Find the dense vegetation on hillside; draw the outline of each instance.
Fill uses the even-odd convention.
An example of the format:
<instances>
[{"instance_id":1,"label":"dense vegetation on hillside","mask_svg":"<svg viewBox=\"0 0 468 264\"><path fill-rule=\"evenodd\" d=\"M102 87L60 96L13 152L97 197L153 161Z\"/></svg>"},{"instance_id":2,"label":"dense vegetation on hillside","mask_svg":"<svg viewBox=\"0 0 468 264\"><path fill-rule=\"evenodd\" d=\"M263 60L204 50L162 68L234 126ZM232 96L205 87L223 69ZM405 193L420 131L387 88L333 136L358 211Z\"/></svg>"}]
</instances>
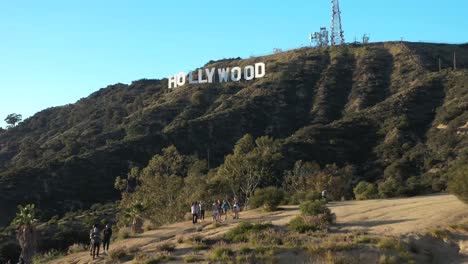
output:
<instances>
[{"instance_id":1,"label":"dense vegetation on hillside","mask_svg":"<svg viewBox=\"0 0 468 264\"><path fill-rule=\"evenodd\" d=\"M380 196L412 195L425 192L451 190L467 201L468 111L468 45L455 45L412 43L377 43L363 46L305 48L257 58L210 61L208 67L228 67L249 65L261 61L267 64L267 77L253 81L189 85L170 90L166 80L138 80L129 85L117 84L100 90L74 104L43 110L13 127L0 131L0 226L10 224L18 204L35 203L40 210L42 221L60 218L66 213L89 209L95 203L114 202L123 193L124 207L141 200L146 194L159 195L164 193L150 192L149 186L166 186L184 202L205 195L236 195L245 200L255 191L235 184L234 177L239 176L235 168L241 168L245 175L252 171L261 178L254 187L277 186L289 191L300 192L330 188L335 199L352 198L360 181L369 183L358 188L357 198ZM165 222L182 218L183 204L181 208L159 222ZM198 195L190 192L191 184L200 184L208 192ZM458 70L454 71L449 67L453 51L457 52ZM175 197L153 197L152 202L166 204ZM438 71L438 57L442 59L443 71Z\"/></svg>"}]
</instances>

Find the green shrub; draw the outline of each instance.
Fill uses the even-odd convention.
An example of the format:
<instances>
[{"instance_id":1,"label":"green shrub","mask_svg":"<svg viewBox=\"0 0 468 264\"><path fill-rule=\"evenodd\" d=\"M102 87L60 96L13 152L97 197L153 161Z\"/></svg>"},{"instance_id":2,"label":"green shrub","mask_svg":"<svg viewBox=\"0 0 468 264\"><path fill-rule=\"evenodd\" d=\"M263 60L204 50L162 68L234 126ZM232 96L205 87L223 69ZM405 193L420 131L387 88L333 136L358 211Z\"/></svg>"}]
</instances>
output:
<instances>
[{"instance_id":1,"label":"green shrub","mask_svg":"<svg viewBox=\"0 0 468 264\"><path fill-rule=\"evenodd\" d=\"M447 240L449 237L449 232L445 230L441 229L434 229L430 231L429 234L433 237L440 240Z\"/></svg>"},{"instance_id":2,"label":"green shrub","mask_svg":"<svg viewBox=\"0 0 468 264\"><path fill-rule=\"evenodd\" d=\"M184 257L184 261L185 263L189 263L200 262L204 260L204 259L195 255L192 255Z\"/></svg>"},{"instance_id":3,"label":"green shrub","mask_svg":"<svg viewBox=\"0 0 468 264\"><path fill-rule=\"evenodd\" d=\"M322 197L321 193L313 191L308 192L304 192L300 191L293 194L289 197L288 203L291 205L297 205L305 201L311 201L320 200L323 198Z\"/></svg>"},{"instance_id":4,"label":"green shrub","mask_svg":"<svg viewBox=\"0 0 468 264\"><path fill-rule=\"evenodd\" d=\"M329 215L325 214L319 214L321 215L307 216L298 216L292 219L289 223L288 227L292 230L300 233L304 233L310 231L314 231L327 230L329 227L332 220Z\"/></svg>"},{"instance_id":5,"label":"green shrub","mask_svg":"<svg viewBox=\"0 0 468 264\"><path fill-rule=\"evenodd\" d=\"M321 200L322 198L322 196L320 192L312 191L311 191L307 193L305 197L305 201L314 201Z\"/></svg>"},{"instance_id":6,"label":"green shrub","mask_svg":"<svg viewBox=\"0 0 468 264\"><path fill-rule=\"evenodd\" d=\"M395 178L391 177L390 177L385 180L386 181L381 182L378 184L379 194L382 198L390 198L394 197L399 196L399 192L401 185Z\"/></svg>"},{"instance_id":7,"label":"green shrub","mask_svg":"<svg viewBox=\"0 0 468 264\"><path fill-rule=\"evenodd\" d=\"M406 196L414 196L422 194L426 191L427 188L421 183L421 178L419 177L414 176L407 179L404 187L400 189L401 194L402 194Z\"/></svg>"},{"instance_id":8,"label":"green shrub","mask_svg":"<svg viewBox=\"0 0 468 264\"><path fill-rule=\"evenodd\" d=\"M326 207L326 202L324 201L308 201L301 203L299 207L303 215L314 216L322 214L331 214L330 208Z\"/></svg>"},{"instance_id":9,"label":"green shrub","mask_svg":"<svg viewBox=\"0 0 468 264\"><path fill-rule=\"evenodd\" d=\"M156 257L145 261L144 264L157 264L163 262L171 261L175 260L175 257L171 256L163 255L161 255Z\"/></svg>"},{"instance_id":10,"label":"green shrub","mask_svg":"<svg viewBox=\"0 0 468 264\"><path fill-rule=\"evenodd\" d=\"M458 164L451 168L447 174L448 182L448 190L452 193L456 195L463 201L467 203L468 203L468 163L464 163L466 164Z\"/></svg>"},{"instance_id":11,"label":"green shrub","mask_svg":"<svg viewBox=\"0 0 468 264\"><path fill-rule=\"evenodd\" d=\"M396 256L383 255L381 256L380 257L379 264L399 264L400 262L399 258Z\"/></svg>"},{"instance_id":12,"label":"green shrub","mask_svg":"<svg viewBox=\"0 0 468 264\"><path fill-rule=\"evenodd\" d=\"M249 222L241 222L239 225L231 229L225 234L225 238L231 241L236 243L241 242L247 242L249 239L249 235L253 233L257 233L272 227L272 224L268 223L261 223L253 224Z\"/></svg>"},{"instance_id":13,"label":"green shrub","mask_svg":"<svg viewBox=\"0 0 468 264\"><path fill-rule=\"evenodd\" d=\"M109 256L108 256L111 260L116 261L127 261L132 260L134 256L130 254L129 253L127 249L127 248L123 247L125 248L121 248L110 251Z\"/></svg>"},{"instance_id":14,"label":"green shrub","mask_svg":"<svg viewBox=\"0 0 468 264\"><path fill-rule=\"evenodd\" d=\"M275 228L269 228L260 232L254 232L250 234L249 235L249 241L251 244L258 245L282 245L283 243L283 237L286 237L285 236L284 232L279 231L274 229Z\"/></svg>"},{"instance_id":15,"label":"green shrub","mask_svg":"<svg viewBox=\"0 0 468 264\"><path fill-rule=\"evenodd\" d=\"M250 204L253 208L257 208L262 207L267 211L272 211L276 210L277 206L283 201L284 196L284 192L281 190L275 187L268 187L264 189L257 189L254 194L252 198L250 200Z\"/></svg>"},{"instance_id":16,"label":"green shrub","mask_svg":"<svg viewBox=\"0 0 468 264\"><path fill-rule=\"evenodd\" d=\"M247 246L244 246L240 248L239 251L240 254L248 254L253 251L252 250L251 248Z\"/></svg>"},{"instance_id":17,"label":"green shrub","mask_svg":"<svg viewBox=\"0 0 468 264\"><path fill-rule=\"evenodd\" d=\"M378 198L378 190L375 184L364 181L361 181L353 190L355 196L357 200L361 200L374 199Z\"/></svg>"},{"instance_id":18,"label":"green shrub","mask_svg":"<svg viewBox=\"0 0 468 264\"><path fill-rule=\"evenodd\" d=\"M306 192L296 192L290 196L288 200L288 204L293 205L297 205L301 203L301 202L305 200Z\"/></svg>"},{"instance_id":19,"label":"green shrub","mask_svg":"<svg viewBox=\"0 0 468 264\"><path fill-rule=\"evenodd\" d=\"M223 247L218 247L214 249L213 249L211 257L214 260L225 260L230 258L234 253L230 248L222 246Z\"/></svg>"},{"instance_id":20,"label":"green shrub","mask_svg":"<svg viewBox=\"0 0 468 264\"><path fill-rule=\"evenodd\" d=\"M318 229L315 225L308 223L307 224L303 216L297 216L290 221L288 227L292 230L300 233L304 233L310 231L317 231Z\"/></svg>"}]
</instances>

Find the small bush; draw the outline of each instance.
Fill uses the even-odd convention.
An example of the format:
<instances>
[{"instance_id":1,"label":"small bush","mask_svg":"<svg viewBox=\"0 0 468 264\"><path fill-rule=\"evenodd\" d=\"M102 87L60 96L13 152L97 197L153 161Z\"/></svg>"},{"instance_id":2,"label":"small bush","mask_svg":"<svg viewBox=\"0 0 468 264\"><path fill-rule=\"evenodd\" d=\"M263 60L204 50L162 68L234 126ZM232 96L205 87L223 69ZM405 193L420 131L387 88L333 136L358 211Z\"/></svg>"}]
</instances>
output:
<instances>
[{"instance_id":1,"label":"small bush","mask_svg":"<svg viewBox=\"0 0 468 264\"><path fill-rule=\"evenodd\" d=\"M300 233L304 233L309 231L316 232L314 231L326 230L328 229L330 225L330 221L331 221L328 215L324 214L319 214L321 215L305 216L298 216L292 219L289 223L288 227L292 230Z\"/></svg>"},{"instance_id":2,"label":"small bush","mask_svg":"<svg viewBox=\"0 0 468 264\"><path fill-rule=\"evenodd\" d=\"M122 248L116 249L110 251L108 256L111 260L116 261L127 261L132 260L134 256L130 254L128 252L126 247Z\"/></svg>"},{"instance_id":3,"label":"small bush","mask_svg":"<svg viewBox=\"0 0 468 264\"><path fill-rule=\"evenodd\" d=\"M353 190L355 196L357 200L361 200L374 199L378 198L378 190L375 184L366 182L365 181L361 181Z\"/></svg>"},{"instance_id":4,"label":"small bush","mask_svg":"<svg viewBox=\"0 0 468 264\"><path fill-rule=\"evenodd\" d=\"M214 260L226 260L233 256L234 252L229 248L224 246L222 246L214 249L213 249L211 257Z\"/></svg>"},{"instance_id":5,"label":"small bush","mask_svg":"<svg viewBox=\"0 0 468 264\"><path fill-rule=\"evenodd\" d=\"M382 255L379 260L379 264L399 264L400 262L398 257L396 256Z\"/></svg>"},{"instance_id":6,"label":"small bush","mask_svg":"<svg viewBox=\"0 0 468 264\"><path fill-rule=\"evenodd\" d=\"M192 255L184 257L184 261L185 263L189 263L200 262L204 260L204 259L198 256L194 255Z\"/></svg>"},{"instance_id":7,"label":"small bush","mask_svg":"<svg viewBox=\"0 0 468 264\"><path fill-rule=\"evenodd\" d=\"M117 237L122 240L122 239L126 239L130 237L133 233L131 228L127 227L124 227L119 229Z\"/></svg>"},{"instance_id":8,"label":"small bush","mask_svg":"<svg viewBox=\"0 0 468 264\"><path fill-rule=\"evenodd\" d=\"M155 225L149 221L145 221L143 224L143 230L146 231L150 231L155 229Z\"/></svg>"},{"instance_id":9,"label":"small bush","mask_svg":"<svg viewBox=\"0 0 468 264\"><path fill-rule=\"evenodd\" d=\"M251 248L247 246L244 246L240 248L239 251L240 254L248 254L253 251L252 250Z\"/></svg>"},{"instance_id":10,"label":"small bush","mask_svg":"<svg viewBox=\"0 0 468 264\"><path fill-rule=\"evenodd\" d=\"M167 255L161 255L156 257L155 257L151 259L145 261L144 264L157 264L163 262L171 261L175 260L175 257Z\"/></svg>"},{"instance_id":11,"label":"small bush","mask_svg":"<svg viewBox=\"0 0 468 264\"><path fill-rule=\"evenodd\" d=\"M305 197L305 201L314 201L321 200L322 198L322 196L320 192L310 191L312 192L308 192Z\"/></svg>"},{"instance_id":12,"label":"small bush","mask_svg":"<svg viewBox=\"0 0 468 264\"><path fill-rule=\"evenodd\" d=\"M301 203L299 207L303 215L314 216L322 214L331 214L330 208L326 207L326 202L324 201L308 201Z\"/></svg>"},{"instance_id":13,"label":"small bush","mask_svg":"<svg viewBox=\"0 0 468 264\"><path fill-rule=\"evenodd\" d=\"M297 216L290 221L288 227L292 230L300 233L304 233L310 231L315 231L319 230L319 227L313 223L310 223L310 222L306 220L304 216Z\"/></svg>"},{"instance_id":14,"label":"small bush","mask_svg":"<svg viewBox=\"0 0 468 264\"><path fill-rule=\"evenodd\" d=\"M41 255L36 255L33 259L33 263L37 263L40 264L45 263L43 264L48 263L51 261L64 255L63 253L57 250L53 249Z\"/></svg>"},{"instance_id":15,"label":"small bush","mask_svg":"<svg viewBox=\"0 0 468 264\"><path fill-rule=\"evenodd\" d=\"M184 243L184 236L180 235L179 234L176 238L177 243L181 244Z\"/></svg>"},{"instance_id":16,"label":"small bush","mask_svg":"<svg viewBox=\"0 0 468 264\"><path fill-rule=\"evenodd\" d=\"M257 189L254 194L252 198L250 200L250 204L253 208L257 208L262 207L267 211L272 211L276 210L278 205L283 201L284 196L284 192L281 190L275 187L268 187L264 189Z\"/></svg>"},{"instance_id":17,"label":"small bush","mask_svg":"<svg viewBox=\"0 0 468 264\"><path fill-rule=\"evenodd\" d=\"M231 229L225 234L225 238L231 241L236 243L241 242L247 242L249 239L249 235L253 233L257 233L273 226L269 223L260 223L254 224L247 222L241 222L239 225Z\"/></svg>"},{"instance_id":18,"label":"small bush","mask_svg":"<svg viewBox=\"0 0 468 264\"><path fill-rule=\"evenodd\" d=\"M203 241L203 237L200 235L194 234L196 235L191 236L189 239L191 242L196 243L201 243Z\"/></svg>"},{"instance_id":19,"label":"small bush","mask_svg":"<svg viewBox=\"0 0 468 264\"><path fill-rule=\"evenodd\" d=\"M282 245L283 243L283 237L285 236L284 232L278 231L273 228L269 228L265 230L264 231L251 233L249 236L249 242L255 245Z\"/></svg>"},{"instance_id":20,"label":"small bush","mask_svg":"<svg viewBox=\"0 0 468 264\"><path fill-rule=\"evenodd\" d=\"M164 242L160 243L157 247L157 248L160 252L161 251L173 252L175 249L175 245L173 243L169 242Z\"/></svg>"},{"instance_id":21,"label":"small bush","mask_svg":"<svg viewBox=\"0 0 468 264\"><path fill-rule=\"evenodd\" d=\"M377 244L379 241L379 239L377 238L366 236L362 236L364 237L358 237L356 240L357 243L364 244Z\"/></svg>"},{"instance_id":22,"label":"small bush","mask_svg":"<svg viewBox=\"0 0 468 264\"><path fill-rule=\"evenodd\" d=\"M448 231L440 229L434 229L429 232L430 235L435 238L441 240L447 240L449 238L449 234Z\"/></svg>"}]
</instances>

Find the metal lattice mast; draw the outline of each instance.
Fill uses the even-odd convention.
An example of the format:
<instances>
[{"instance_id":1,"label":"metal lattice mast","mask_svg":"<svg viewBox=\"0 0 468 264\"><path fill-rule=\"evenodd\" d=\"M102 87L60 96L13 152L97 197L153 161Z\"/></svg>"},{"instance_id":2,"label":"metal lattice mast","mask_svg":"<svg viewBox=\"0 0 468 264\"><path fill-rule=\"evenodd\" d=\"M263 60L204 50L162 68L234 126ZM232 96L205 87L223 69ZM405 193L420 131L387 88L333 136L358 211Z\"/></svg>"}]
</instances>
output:
<instances>
[{"instance_id":1,"label":"metal lattice mast","mask_svg":"<svg viewBox=\"0 0 468 264\"><path fill-rule=\"evenodd\" d=\"M342 29L341 17L341 13L339 5L339 0L332 0L332 13L331 34L331 44L332 46L337 45L341 45L345 43L344 36L344 32Z\"/></svg>"}]
</instances>

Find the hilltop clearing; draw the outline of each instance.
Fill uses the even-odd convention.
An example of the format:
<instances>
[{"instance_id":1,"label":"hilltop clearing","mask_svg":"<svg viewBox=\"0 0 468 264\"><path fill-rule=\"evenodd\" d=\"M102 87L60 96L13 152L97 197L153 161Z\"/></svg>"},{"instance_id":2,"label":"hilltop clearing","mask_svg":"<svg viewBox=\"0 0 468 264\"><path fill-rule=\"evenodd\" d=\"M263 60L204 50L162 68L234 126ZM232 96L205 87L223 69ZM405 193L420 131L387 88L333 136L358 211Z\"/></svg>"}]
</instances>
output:
<instances>
[{"instance_id":1,"label":"hilltop clearing","mask_svg":"<svg viewBox=\"0 0 468 264\"><path fill-rule=\"evenodd\" d=\"M116 251L126 252L127 258L123 257L118 261L105 254L95 261L91 260L88 252L75 253L50 262L75 264L96 263L139 263L135 258L150 258L159 254L164 245L174 245L174 249L166 259L171 263L182 263L191 257L203 262L211 260L214 253L220 246L218 241L223 238L224 234L242 221L255 222L270 222L277 231L282 232L282 245L271 244L267 245L252 241L248 244L225 244L224 247L228 247L238 256L250 246L255 250L261 247L265 248L260 254L264 254L271 259L275 259L280 263L291 263L291 261L318 263L324 258L321 253L331 251L335 256L327 258L338 258L342 255L368 263L376 263L386 257L391 258L393 253L402 260L407 253L419 264L430 259L435 263L468 263L468 230L459 229L456 224L465 223L468 219L468 207L453 196L444 194L401 199L394 199L344 202L331 203L329 206L336 215L338 221L327 234L309 234L308 242L303 245L295 245L287 239L299 235L285 229L289 221L299 214L298 206L282 206L279 211L267 213L256 210L243 212L239 221L230 219L217 226L213 226L210 221L195 226L190 222L183 222L165 226L111 244L111 255L116 255ZM405 244L411 245L408 252L403 250ZM271 233L271 239L278 233ZM264 253L269 250L273 252Z\"/></svg>"}]
</instances>

